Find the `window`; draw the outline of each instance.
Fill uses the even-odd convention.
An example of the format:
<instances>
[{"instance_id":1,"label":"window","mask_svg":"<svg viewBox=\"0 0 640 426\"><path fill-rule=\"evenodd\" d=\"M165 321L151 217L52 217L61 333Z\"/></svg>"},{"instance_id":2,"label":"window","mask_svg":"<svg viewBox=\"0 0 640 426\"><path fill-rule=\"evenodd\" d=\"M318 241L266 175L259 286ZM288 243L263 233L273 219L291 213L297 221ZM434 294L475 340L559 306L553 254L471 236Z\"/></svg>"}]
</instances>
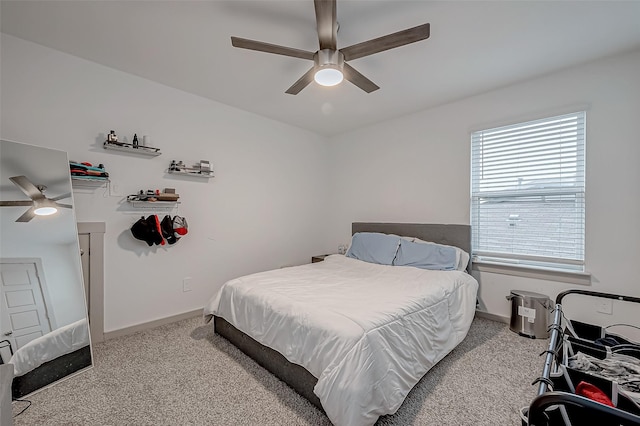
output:
<instances>
[{"instance_id":1,"label":"window","mask_svg":"<svg viewBox=\"0 0 640 426\"><path fill-rule=\"evenodd\" d=\"M472 152L471 215L473 256L476 261L575 271L584 271L585 196L585 112L580 112L474 132L471 136Z\"/></svg>"}]
</instances>

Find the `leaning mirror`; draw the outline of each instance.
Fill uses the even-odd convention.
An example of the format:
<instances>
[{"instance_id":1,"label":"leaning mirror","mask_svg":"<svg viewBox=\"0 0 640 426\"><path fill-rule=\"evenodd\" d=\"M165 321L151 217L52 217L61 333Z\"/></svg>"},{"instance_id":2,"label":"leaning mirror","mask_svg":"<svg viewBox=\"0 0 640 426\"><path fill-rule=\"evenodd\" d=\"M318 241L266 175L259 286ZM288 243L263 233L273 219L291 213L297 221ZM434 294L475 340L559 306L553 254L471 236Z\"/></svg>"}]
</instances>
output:
<instances>
[{"instance_id":1,"label":"leaning mirror","mask_svg":"<svg viewBox=\"0 0 640 426\"><path fill-rule=\"evenodd\" d=\"M72 374L88 368L92 365L92 359L76 222L74 211L68 160L66 152L2 140L0 147L0 364L12 364L14 371L12 386L13 399L22 397Z\"/></svg>"}]
</instances>

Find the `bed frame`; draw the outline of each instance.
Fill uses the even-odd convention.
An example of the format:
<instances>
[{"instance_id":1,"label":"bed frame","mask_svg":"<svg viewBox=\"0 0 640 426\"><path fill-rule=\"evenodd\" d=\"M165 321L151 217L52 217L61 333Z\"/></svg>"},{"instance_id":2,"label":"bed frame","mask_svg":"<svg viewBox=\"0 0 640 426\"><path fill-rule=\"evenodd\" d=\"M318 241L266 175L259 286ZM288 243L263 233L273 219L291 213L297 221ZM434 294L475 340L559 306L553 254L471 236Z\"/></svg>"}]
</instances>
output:
<instances>
[{"instance_id":1,"label":"bed frame","mask_svg":"<svg viewBox=\"0 0 640 426\"><path fill-rule=\"evenodd\" d=\"M12 395L13 399L21 398L26 396L57 381L92 365L91 347L87 345L73 352L58 357L41 365L33 370L21 376L14 377L12 384Z\"/></svg>"},{"instance_id":2,"label":"bed frame","mask_svg":"<svg viewBox=\"0 0 640 426\"><path fill-rule=\"evenodd\" d=\"M225 338L260 365L272 373L321 410L324 411L319 399L313 391L318 379L300 365L291 363L282 355L278 352L261 344L249 336L237 329L223 318L214 316L215 332ZM416 237L426 241L455 246L471 253L471 229L469 225L447 224L384 223L353 222L352 227L352 234L359 232L375 232ZM467 273L471 272L471 259L467 267Z\"/></svg>"}]
</instances>

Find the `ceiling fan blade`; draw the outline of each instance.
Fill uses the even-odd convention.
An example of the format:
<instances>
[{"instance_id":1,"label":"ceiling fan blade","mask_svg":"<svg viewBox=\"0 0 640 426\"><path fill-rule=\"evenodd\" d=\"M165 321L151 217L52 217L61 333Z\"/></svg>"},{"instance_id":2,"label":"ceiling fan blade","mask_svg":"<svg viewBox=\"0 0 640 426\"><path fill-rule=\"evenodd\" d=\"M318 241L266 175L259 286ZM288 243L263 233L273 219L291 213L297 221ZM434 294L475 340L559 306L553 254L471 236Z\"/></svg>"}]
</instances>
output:
<instances>
[{"instance_id":1,"label":"ceiling fan blade","mask_svg":"<svg viewBox=\"0 0 640 426\"><path fill-rule=\"evenodd\" d=\"M336 0L314 0L315 11L316 15L317 29L320 49L328 49L337 50L337 23Z\"/></svg>"},{"instance_id":2,"label":"ceiling fan blade","mask_svg":"<svg viewBox=\"0 0 640 426\"><path fill-rule=\"evenodd\" d=\"M33 203L33 201L29 201L25 200L23 201L0 201L0 206L31 206Z\"/></svg>"},{"instance_id":3,"label":"ceiling fan blade","mask_svg":"<svg viewBox=\"0 0 640 426\"><path fill-rule=\"evenodd\" d=\"M428 23L422 25L394 33L350 46L339 50L343 53L345 61L353 60L394 48L422 40L427 39L430 34L430 24Z\"/></svg>"},{"instance_id":4,"label":"ceiling fan blade","mask_svg":"<svg viewBox=\"0 0 640 426\"><path fill-rule=\"evenodd\" d=\"M71 209L72 207L72 205L59 203L55 203L58 207Z\"/></svg>"},{"instance_id":5,"label":"ceiling fan blade","mask_svg":"<svg viewBox=\"0 0 640 426\"><path fill-rule=\"evenodd\" d=\"M45 198L41 191L28 179L24 176L16 176L9 178L20 190L33 200Z\"/></svg>"},{"instance_id":6,"label":"ceiling fan blade","mask_svg":"<svg viewBox=\"0 0 640 426\"><path fill-rule=\"evenodd\" d=\"M232 45L235 47L282 55L304 59L313 60L314 58L314 52L309 52L304 50L282 46L253 40L231 36Z\"/></svg>"},{"instance_id":7,"label":"ceiling fan blade","mask_svg":"<svg viewBox=\"0 0 640 426\"><path fill-rule=\"evenodd\" d=\"M348 64L344 62L343 71L344 78L363 90L368 93L372 92L379 89L377 85L360 73Z\"/></svg>"},{"instance_id":8,"label":"ceiling fan blade","mask_svg":"<svg viewBox=\"0 0 640 426\"><path fill-rule=\"evenodd\" d=\"M49 198L49 200L54 201L56 201L71 197L72 194L71 193L67 193L51 198Z\"/></svg>"},{"instance_id":9,"label":"ceiling fan blade","mask_svg":"<svg viewBox=\"0 0 640 426\"><path fill-rule=\"evenodd\" d=\"M36 209L33 206L29 209L15 221L18 222L28 222L32 220L35 216L34 210Z\"/></svg>"},{"instance_id":10,"label":"ceiling fan blade","mask_svg":"<svg viewBox=\"0 0 640 426\"><path fill-rule=\"evenodd\" d=\"M295 95L299 93L299 92L313 81L315 72L315 67L313 67L308 71L289 88L285 93Z\"/></svg>"}]
</instances>

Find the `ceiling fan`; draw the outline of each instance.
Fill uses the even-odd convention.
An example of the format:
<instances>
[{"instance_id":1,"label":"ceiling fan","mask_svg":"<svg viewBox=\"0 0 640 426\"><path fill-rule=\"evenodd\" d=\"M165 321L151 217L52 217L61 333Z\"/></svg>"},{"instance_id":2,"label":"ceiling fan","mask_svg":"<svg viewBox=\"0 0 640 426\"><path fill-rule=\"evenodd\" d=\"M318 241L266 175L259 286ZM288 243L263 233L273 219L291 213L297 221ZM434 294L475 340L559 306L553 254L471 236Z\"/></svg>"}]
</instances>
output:
<instances>
[{"instance_id":1,"label":"ceiling fan","mask_svg":"<svg viewBox=\"0 0 640 426\"><path fill-rule=\"evenodd\" d=\"M430 24L428 23L360 43L340 49L337 48L337 35L338 27L336 11L336 0L314 0L318 36L319 40L319 51L313 52L237 37L231 37L232 45L235 47L259 51L310 60L314 60L314 66L289 88L285 93L295 95L314 80L318 83L325 86L333 86L340 83L344 78L368 93L380 89L377 85L350 66L347 62L353 60L422 40L427 39L430 34Z\"/></svg>"},{"instance_id":2,"label":"ceiling fan","mask_svg":"<svg viewBox=\"0 0 640 426\"><path fill-rule=\"evenodd\" d=\"M18 222L28 222L33 219L36 215L41 216L51 215L57 212L58 208L71 208L71 205L59 203L56 201L71 197L71 193L64 194L51 198L45 197L44 192L47 186L41 185L34 185L29 179L24 176L17 176L9 178L20 190L28 196L31 200L8 201L0 201L0 206L4 207L27 206L31 207L15 221Z\"/></svg>"}]
</instances>

